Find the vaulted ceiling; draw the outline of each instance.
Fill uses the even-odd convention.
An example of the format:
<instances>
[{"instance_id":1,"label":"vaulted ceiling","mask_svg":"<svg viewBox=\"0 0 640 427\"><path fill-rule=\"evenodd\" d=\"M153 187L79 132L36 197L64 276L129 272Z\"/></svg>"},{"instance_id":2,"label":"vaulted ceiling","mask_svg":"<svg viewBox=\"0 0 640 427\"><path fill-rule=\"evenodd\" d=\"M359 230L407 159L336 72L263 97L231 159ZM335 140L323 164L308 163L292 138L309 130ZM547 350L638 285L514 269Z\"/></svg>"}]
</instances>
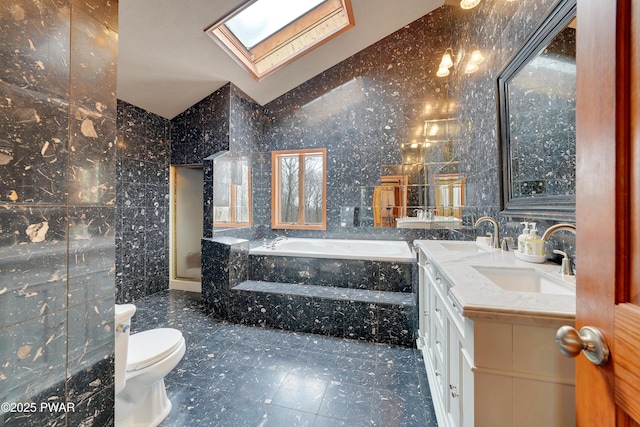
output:
<instances>
[{"instance_id":1,"label":"vaulted ceiling","mask_svg":"<svg viewBox=\"0 0 640 427\"><path fill-rule=\"evenodd\" d=\"M424 15L445 3L445 0L352 0L355 27L274 73L257 82L204 33L205 29L247 0L119 0L119 49L117 97L122 100L169 119L177 115L230 81L261 104L265 104Z\"/></svg>"}]
</instances>

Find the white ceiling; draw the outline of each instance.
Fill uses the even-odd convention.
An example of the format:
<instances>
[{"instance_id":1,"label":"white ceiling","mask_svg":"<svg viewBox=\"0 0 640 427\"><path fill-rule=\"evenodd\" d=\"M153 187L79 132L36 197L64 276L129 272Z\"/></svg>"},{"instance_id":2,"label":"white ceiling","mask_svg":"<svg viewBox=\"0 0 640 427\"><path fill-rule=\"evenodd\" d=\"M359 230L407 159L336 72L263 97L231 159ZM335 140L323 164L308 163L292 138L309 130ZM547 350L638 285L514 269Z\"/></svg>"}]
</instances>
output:
<instances>
[{"instance_id":1,"label":"white ceiling","mask_svg":"<svg viewBox=\"0 0 640 427\"><path fill-rule=\"evenodd\" d=\"M117 95L119 99L169 119L179 114L230 81L262 105L278 97L325 70L444 4L445 0L352 0L355 27L259 82L254 80L211 39L203 30L247 0L119 0L119 47Z\"/></svg>"}]
</instances>

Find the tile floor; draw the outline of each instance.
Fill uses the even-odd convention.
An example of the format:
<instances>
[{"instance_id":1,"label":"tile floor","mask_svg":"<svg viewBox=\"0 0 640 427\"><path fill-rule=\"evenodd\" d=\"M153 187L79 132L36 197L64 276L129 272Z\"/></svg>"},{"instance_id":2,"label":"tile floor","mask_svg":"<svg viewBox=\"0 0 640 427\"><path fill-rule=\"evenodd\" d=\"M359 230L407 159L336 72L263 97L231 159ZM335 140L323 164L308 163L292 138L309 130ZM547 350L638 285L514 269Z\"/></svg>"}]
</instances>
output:
<instances>
[{"instance_id":1,"label":"tile floor","mask_svg":"<svg viewBox=\"0 0 640 427\"><path fill-rule=\"evenodd\" d=\"M145 298L135 303L137 310L132 323L132 333L156 327L172 327L181 330L187 342L187 351L182 361L166 378L167 392L173 403L172 412L160 427L210 426L231 427L293 427L302 426L317 427L340 426L349 427L372 426L392 427L409 426L437 426L421 354L416 349L231 324L218 321L206 316L198 294L177 291L165 291Z\"/></svg>"}]
</instances>

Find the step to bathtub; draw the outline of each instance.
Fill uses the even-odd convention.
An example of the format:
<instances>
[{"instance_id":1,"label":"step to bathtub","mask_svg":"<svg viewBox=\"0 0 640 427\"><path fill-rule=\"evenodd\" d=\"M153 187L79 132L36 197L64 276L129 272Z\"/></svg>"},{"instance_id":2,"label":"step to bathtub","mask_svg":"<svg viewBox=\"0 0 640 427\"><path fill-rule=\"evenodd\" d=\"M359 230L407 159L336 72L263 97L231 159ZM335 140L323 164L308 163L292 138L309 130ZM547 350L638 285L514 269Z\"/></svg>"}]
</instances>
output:
<instances>
[{"instance_id":1,"label":"step to bathtub","mask_svg":"<svg viewBox=\"0 0 640 427\"><path fill-rule=\"evenodd\" d=\"M271 282L250 280L241 283L232 289L239 290L270 293L280 293L290 295L295 295L304 297L334 299L335 300L356 301L375 304L411 305L415 305L413 294L400 292L395 292L368 290L334 287L310 285L279 282Z\"/></svg>"},{"instance_id":2,"label":"step to bathtub","mask_svg":"<svg viewBox=\"0 0 640 427\"><path fill-rule=\"evenodd\" d=\"M249 280L241 283L231 289L231 311L234 322L271 327L299 332L314 333L339 337L409 346L413 346L417 320L417 308L414 295L409 293L367 290Z\"/></svg>"}]
</instances>

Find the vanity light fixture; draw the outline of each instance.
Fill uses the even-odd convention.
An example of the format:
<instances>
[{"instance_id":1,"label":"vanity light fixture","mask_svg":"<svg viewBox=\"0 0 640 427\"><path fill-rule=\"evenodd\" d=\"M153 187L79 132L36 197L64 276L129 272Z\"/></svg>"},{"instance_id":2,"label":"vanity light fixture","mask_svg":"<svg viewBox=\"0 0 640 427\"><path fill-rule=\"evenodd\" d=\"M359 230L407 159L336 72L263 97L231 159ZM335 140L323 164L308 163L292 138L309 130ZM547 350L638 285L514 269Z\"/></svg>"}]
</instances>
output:
<instances>
[{"instance_id":1,"label":"vanity light fixture","mask_svg":"<svg viewBox=\"0 0 640 427\"><path fill-rule=\"evenodd\" d=\"M454 55L451 48L447 48L440 62L438 70L436 74L439 77L445 77L449 75L452 67L456 67L464 55L464 50L460 48L458 55ZM453 61L455 56L455 62Z\"/></svg>"},{"instance_id":2,"label":"vanity light fixture","mask_svg":"<svg viewBox=\"0 0 640 427\"><path fill-rule=\"evenodd\" d=\"M481 0L461 0L460 5L461 8L464 9L471 9L475 7L479 4Z\"/></svg>"},{"instance_id":3,"label":"vanity light fixture","mask_svg":"<svg viewBox=\"0 0 640 427\"><path fill-rule=\"evenodd\" d=\"M479 63L480 65L484 61L484 57L480 51L478 50L474 50L471 54L471 56L465 68L465 73L470 74L475 73L479 68Z\"/></svg>"}]
</instances>

